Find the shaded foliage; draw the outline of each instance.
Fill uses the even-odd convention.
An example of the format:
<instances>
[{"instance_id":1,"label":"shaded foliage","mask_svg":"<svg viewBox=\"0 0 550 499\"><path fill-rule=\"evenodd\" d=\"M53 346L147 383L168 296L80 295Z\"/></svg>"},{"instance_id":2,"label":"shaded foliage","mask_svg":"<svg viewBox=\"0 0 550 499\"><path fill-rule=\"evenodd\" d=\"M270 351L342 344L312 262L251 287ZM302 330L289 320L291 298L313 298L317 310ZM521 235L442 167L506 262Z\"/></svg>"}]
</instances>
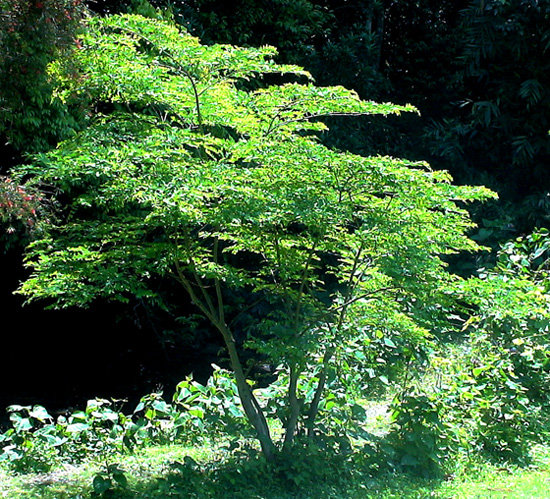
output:
<instances>
[{"instance_id":1,"label":"shaded foliage","mask_svg":"<svg viewBox=\"0 0 550 499\"><path fill-rule=\"evenodd\" d=\"M78 125L74 115L68 110L66 102L53 95L53 80L55 76L47 66L53 61L78 47L78 31L83 9L80 0L45 0L41 1L1 0L0 5L0 17L3 28L0 32L0 135L9 141L17 150L28 151L44 150L52 146Z\"/></svg>"},{"instance_id":2,"label":"shaded foliage","mask_svg":"<svg viewBox=\"0 0 550 499\"><path fill-rule=\"evenodd\" d=\"M549 189L548 170L550 148L548 115L550 99L549 94L550 6L549 2L511 1L501 2L489 1L472 3L461 13L459 65L456 73L460 112L450 116L442 128L443 134L437 134L439 151L451 161L466 161L466 168L488 172L496 178L503 191L514 198ZM455 141L453 147L445 137L445 133Z\"/></svg>"}]
</instances>

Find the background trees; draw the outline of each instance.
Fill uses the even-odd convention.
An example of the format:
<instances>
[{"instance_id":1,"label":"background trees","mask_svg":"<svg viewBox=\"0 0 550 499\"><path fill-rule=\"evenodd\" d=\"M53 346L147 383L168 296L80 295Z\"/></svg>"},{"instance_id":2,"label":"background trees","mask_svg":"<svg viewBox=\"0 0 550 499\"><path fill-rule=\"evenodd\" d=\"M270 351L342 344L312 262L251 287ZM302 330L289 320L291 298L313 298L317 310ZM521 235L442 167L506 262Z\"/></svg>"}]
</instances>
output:
<instances>
[{"instance_id":1,"label":"background trees","mask_svg":"<svg viewBox=\"0 0 550 499\"><path fill-rule=\"evenodd\" d=\"M51 0L37 1L1 0L0 5L0 19L2 26L0 33L0 132L3 146L6 141L17 151L36 151L50 147L76 126L75 116L66 109L67 102L62 102L54 95L52 81L55 77L47 67L53 60L64 56L78 45L78 31L82 13L81 0ZM9 149L5 149L4 160Z\"/></svg>"},{"instance_id":2,"label":"background trees","mask_svg":"<svg viewBox=\"0 0 550 499\"><path fill-rule=\"evenodd\" d=\"M546 2L473 2L461 14L459 53L455 73L458 102L445 120L435 127L437 143L434 148L445 161L457 163L464 174L473 177L482 173L489 174L505 199L516 202L525 200L523 213L508 212L520 231L547 222L547 207L544 202L548 187L549 142L548 137L548 50L550 5Z\"/></svg>"}]
</instances>

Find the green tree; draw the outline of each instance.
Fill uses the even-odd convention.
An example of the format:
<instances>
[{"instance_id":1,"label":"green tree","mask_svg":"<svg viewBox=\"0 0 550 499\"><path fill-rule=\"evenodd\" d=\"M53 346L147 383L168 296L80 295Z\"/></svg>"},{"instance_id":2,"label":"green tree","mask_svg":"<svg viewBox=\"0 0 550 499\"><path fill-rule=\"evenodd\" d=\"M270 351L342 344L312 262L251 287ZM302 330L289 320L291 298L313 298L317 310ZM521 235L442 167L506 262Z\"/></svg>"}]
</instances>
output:
<instances>
[{"instance_id":1,"label":"green tree","mask_svg":"<svg viewBox=\"0 0 550 499\"><path fill-rule=\"evenodd\" d=\"M52 307L86 306L99 296L114 300L149 299L163 307L182 308L188 298L223 338L245 412L268 459L275 457L279 446L270 433L264 409L254 394L236 337L248 313L246 346L269 360L288 378L281 447L287 450L299 432L313 436L328 379L335 375L334 363L348 344L362 345L391 333L408 339L413 346L425 339L459 279L447 272L443 255L480 248L464 234L473 226L462 203L492 196L488 189L453 186L448 173L432 171L426 164L385 157L364 157L327 148L317 137L326 128L322 118L335 115L394 114L414 108L362 101L357 94L342 87L318 87L309 82L309 74L296 66L274 64L275 48L246 49L228 45L205 46L168 23L136 16L114 16L90 21L76 60L84 77L78 80L66 79L58 95L77 95L92 108L105 110L92 118L85 130L17 170L19 176L55 187L66 207L28 248L27 262L32 274L19 291L32 299L47 299ZM283 75L288 83L251 90L247 81L261 79L267 74ZM164 293L161 280L170 276L185 294ZM300 385L305 377L312 389L304 394ZM247 302L234 299L240 292Z\"/></svg>"}]
</instances>

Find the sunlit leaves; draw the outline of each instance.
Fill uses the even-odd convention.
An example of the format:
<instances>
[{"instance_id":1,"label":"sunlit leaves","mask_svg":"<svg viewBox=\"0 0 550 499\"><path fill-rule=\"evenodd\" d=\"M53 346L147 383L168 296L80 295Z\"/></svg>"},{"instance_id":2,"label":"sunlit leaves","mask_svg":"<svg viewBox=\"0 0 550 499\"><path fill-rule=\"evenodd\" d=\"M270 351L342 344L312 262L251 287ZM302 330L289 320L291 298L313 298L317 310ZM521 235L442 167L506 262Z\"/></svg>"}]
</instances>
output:
<instances>
[{"instance_id":1,"label":"sunlit leaves","mask_svg":"<svg viewBox=\"0 0 550 499\"><path fill-rule=\"evenodd\" d=\"M327 149L313 136L302 136L302 131L322 128L321 118L335 114L386 114L414 110L410 107L361 101L356 94L341 87L317 87L311 84L290 83L249 92L239 89L236 80L267 72L303 74L299 68L277 65L270 59L275 53L272 48L244 49L227 46L203 46L195 39L162 22L133 16L92 19L78 59L86 76L72 92L82 92L96 100L127 104L128 108L94 120L87 129L49 154L36 158L36 162L20 169L22 175L34 174L43 181L54 184L73 201L64 218L65 227L56 237L78 241L77 248L89 247L91 258L82 260L68 250L45 250L55 260L44 260L44 246L37 246L41 279L50 271L60 280L54 266L61 263L67 278L67 289L57 286L49 287L52 296L68 294L72 283L80 290L83 282L111 283L110 264L124 280L135 271L142 279L150 275L144 269L163 274L170 271L170 259L180 260L205 278L249 286L256 277L256 289L293 293L301 281L310 292L322 285L316 269L325 266L327 272L344 272L360 246L365 257L360 263L363 272L374 265L404 290L434 285L442 276L443 264L438 255L477 248L463 233L473 225L455 201L482 199L490 195L488 190L453 187L446 172L432 172L426 165L383 157L368 158ZM256 256L259 267L253 270L235 267L232 262L242 253ZM220 240L226 258L212 262L212 240ZM129 226L127 234L103 234L108 224ZM69 276L72 262L85 273L89 274L86 279ZM105 295L117 296L123 289L104 284ZM323 253L337 257L329 266L321 262ZM31 294L34 277L22 288ZM121 258L125 251L132 255L131 262ZM138 281L133 280L126 290L131 293ZM94 293L102 294L103 284L94 287ZM176 244L178 251L167 251L168 244Z\"/></svg>"},{"instance_id":2,"label":"sunlit leaves","mask_svg":"<svg viewBox=\"0 0 550 499\"><path fill-rule=\"evenodd\" d=\"M241 327L250 332L248 343L273 363L303 371L323 357L326 369L335 351L354 341L371 356L374 349L412 352L414 342L421 342L435 320L419 310L425 305L436 307L444 291L449 297L457 278L447 273L443 255L480 248L465 235L472 226L463 203L493 196L487 189L453 186L448 173L432 171L427 164L386 157L364 157L327 148L315 132L326 129L322 119L335 115L395 114L415 110L410 106L366 102L344 87L319 87L305 82L309 75L299 68L274 63L275 49L204 45L168 24L129 15L92 20L77 59L84 76L77 84L58 90L79 95L104 113L93 112L87 129L18 170L20 175L51 184L58 190L65 204L57 226L49 224L49 234L29 248L28 263L33 272L20 291L32 298L52 298L56 306L88 304L97 296L126 301L132 296L170 302L175 309L182 303L158 290L158 281L173 277L201 311L227 339L232 317L247 313L250 303L228 304L228 296L241 293L260 308ZM286 74L280 85L267 85L261 80L264 73Z\"/></svg>"}]
</instances>

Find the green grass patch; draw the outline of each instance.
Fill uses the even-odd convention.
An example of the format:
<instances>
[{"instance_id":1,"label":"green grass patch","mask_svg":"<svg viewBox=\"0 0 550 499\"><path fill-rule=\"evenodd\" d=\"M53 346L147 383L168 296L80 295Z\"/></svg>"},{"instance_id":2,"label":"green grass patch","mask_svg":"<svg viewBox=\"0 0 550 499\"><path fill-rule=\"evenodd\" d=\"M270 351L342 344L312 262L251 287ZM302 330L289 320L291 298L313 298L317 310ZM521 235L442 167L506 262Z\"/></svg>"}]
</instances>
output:
<instances>
[{"instance_id":1,"label":"green grass patch","mask_svg":"<svg viewBox=\"0 0 550 499\"><path fill-rule=\"evenodd\" d=\"M462 470L459 475L438 480L424 479L405 474L371 473L348 466L338 472L338 456L321 455L305 457L302 465L307 465L308 459L312 459L311 466L318 467L325 463L325 474L316 469L303 472L301 477L291 475L297 468L290 463L283 463L268 472L263 459L214 446L190 446L169 446L149 447L129 456L119 456L116 461L124 471L129 483L124 490L113 490L101 497L114 497L122 499L153 498L226 498L303 499L320 497L337 499L390 498L528 498L547 497L550 484L550 449L541 447L536 449L533 465L529 468L511 467L503 468L485 464ZM73 499L94 497L92 483L94 477L104 464L96 461L76 466L61 466L49 473L10 474L0 468L0 497L4 499Z\"/></svg>"}]
</instances>

